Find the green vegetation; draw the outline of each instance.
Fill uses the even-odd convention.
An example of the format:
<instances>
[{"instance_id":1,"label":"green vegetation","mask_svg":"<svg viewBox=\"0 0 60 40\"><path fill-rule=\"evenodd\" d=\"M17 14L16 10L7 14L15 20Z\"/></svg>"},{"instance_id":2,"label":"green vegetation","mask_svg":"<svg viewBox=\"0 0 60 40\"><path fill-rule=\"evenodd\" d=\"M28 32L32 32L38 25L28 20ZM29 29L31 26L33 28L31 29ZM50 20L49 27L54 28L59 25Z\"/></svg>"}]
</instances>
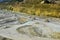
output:
<instances>
[{"instance_id":1,"label":"green vegetation","mask_svg":"<svg viewBox=\"0 0 60 40\"><path fill-rule=\"evenodd\" d=\"M60 4L41 4L41 1L43 0L27 0L24 2L20 3L14 2L16 3L8 3L7 6L4 7L9 10L21 12L34 15L40 16L44 16L55 17L59 17L60 19ZM5 4L4 3L4 5L5 5Z\"/></svg>"},{"instance_id":2,"label":"green vegetation","mask_svg":"<svg viewBox=\"0 0 60 40\"><path fill-rule=\"evenodd\" d=\"M56 39L60 39L60 33L54 32L51 36L51 37Z\"/></svg>"}]
</instances>

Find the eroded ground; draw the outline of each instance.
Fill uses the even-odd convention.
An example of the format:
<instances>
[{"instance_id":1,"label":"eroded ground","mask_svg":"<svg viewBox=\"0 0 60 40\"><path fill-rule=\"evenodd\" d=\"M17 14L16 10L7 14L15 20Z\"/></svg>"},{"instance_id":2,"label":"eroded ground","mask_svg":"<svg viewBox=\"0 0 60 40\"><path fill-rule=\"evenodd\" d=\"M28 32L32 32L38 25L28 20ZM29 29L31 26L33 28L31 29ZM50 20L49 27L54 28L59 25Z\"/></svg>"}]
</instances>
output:
<instances>
[{"instance_id":1,"label":"eroded ground","mask_svg":"<svg viewBox=\"0 0 60 40\"><path fill-rule=\"evenodd\" d=\"M60 18L55 18L51 17L47 18L49 17L39 17L31 15L23 14L25 13L16 12L8 11L0 10L0 37L1 35L0 40L5 40L3 39L8 40L60 40Z\"/></svg>"}]
</instances>

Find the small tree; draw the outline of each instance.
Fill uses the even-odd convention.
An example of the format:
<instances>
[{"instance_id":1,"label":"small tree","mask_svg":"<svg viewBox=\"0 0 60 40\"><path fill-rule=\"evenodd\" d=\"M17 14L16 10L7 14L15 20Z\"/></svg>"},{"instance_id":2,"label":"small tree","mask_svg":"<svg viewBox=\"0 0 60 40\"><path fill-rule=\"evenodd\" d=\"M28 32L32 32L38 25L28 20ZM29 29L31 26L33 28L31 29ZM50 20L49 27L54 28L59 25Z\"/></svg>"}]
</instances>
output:
<instances>
[{"instance_id":1,"label":"small tree","mask_svg":"<svg viewBox=\"0 0 60 40\"><path fill-rule=\"evenodd\" d=\"M55 0L44 0L44 3L55 3Z\"/></svg>"}]
</instances>

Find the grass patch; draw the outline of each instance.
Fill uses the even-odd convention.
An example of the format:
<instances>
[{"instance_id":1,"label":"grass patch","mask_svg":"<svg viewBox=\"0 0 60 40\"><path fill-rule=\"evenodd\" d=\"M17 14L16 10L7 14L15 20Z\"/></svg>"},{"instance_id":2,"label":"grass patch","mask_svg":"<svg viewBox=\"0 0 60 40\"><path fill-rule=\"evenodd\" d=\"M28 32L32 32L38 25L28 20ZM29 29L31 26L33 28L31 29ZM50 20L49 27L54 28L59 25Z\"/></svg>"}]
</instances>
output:
<instances>
[{"instance_id":1,"label":"grass patch","mask_svg":"<svg viewBox=\"0 0 60 40\"><path fill-rule=\"evenodd\" d=\"M3 10L5 7L5 9L14 11L26 13L32 15L43 16L52 17L56 17L60 18L60 4L43 4L39 3L42 1L40 0L36 0L38 1L34 0L33 1L31 0L29 1L27 0L26 1L25 3L21 3L17 4L18 3L14 3L2 4L4 5L3 8L1 3L0 9L2 6Z\"/></svg>"}]
</instances>

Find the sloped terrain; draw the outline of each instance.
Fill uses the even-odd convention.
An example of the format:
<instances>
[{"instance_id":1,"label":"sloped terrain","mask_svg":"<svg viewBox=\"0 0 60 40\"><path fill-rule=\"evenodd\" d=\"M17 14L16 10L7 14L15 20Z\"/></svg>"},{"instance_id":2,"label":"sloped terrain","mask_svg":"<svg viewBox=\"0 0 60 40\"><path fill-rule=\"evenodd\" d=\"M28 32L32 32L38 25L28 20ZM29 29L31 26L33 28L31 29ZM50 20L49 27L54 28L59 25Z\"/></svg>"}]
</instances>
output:
<instances>
[{"instance_id":1,"label":"sloped terrain","mask_svg":"<svg viewBox=\"0 0 60 40\"><path fill-rule=\"evenodd\" d=\"M31 15L23 14L25 13L16 12L8 11L0 10L0 37L1 35L0 40L5 40L3 39L8 40L59 40L60 38L60 19L59 18L47 17L49 18L45 17L39 17ZM57 20L58 20L58 21L57 22Z\"/></svg>"}]
</instances>

